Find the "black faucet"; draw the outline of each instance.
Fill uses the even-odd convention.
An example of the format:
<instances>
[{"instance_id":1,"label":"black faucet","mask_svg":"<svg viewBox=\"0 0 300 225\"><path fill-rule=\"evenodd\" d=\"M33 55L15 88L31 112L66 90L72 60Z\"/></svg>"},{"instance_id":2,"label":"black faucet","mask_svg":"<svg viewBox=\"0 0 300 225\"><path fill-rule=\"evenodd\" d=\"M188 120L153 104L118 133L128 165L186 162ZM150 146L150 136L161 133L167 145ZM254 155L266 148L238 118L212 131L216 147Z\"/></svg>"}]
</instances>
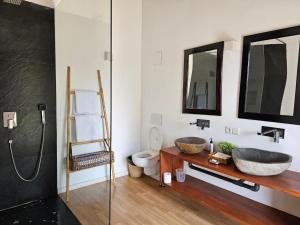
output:
<instances>
[{"instance_id":1,"label":"black faucet","mask_svg":"<svg viewBox=\"0 0 300 225\"><path fill-rule=\"evenodd\" d=\"M284 131L286 130L279 128L268 127L262 126L261 131L262 132L257 132L258 135L264 136L268 136L273 137L273 139L275 143L279 143L279 138L284 138Z\"/></svg>"},{"instance_id":2,"label":"black faucet","mask_svg":"<svg viewBox=\"0 0 300 225\"><path fill-rule=\"evenodd\" d=\"M203 131L205 127L210 128L210 121L208 120L197 119L196 122L190 123L190 125L196 125L196 126L201 128Z\"/></svg>"}]
</instances>

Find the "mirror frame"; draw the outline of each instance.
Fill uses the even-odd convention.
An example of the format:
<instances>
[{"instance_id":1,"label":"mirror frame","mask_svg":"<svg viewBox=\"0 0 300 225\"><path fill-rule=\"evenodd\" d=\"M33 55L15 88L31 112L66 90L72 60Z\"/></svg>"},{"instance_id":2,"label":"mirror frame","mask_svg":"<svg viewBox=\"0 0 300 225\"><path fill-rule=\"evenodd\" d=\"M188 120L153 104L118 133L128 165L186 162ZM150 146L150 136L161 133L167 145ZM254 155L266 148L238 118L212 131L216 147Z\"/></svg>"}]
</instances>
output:
<instances>
[{"instance_id":1,"label":"mirror frame","mask_svg":"<svg viewBox=\"0 0 300 225\"><path fill-rule=\"evenodd\" d=\"M223 60L224 42L219 42L215 43L190 49L184 50L184 62L183 83L182 108L182 113L191 114L197 114L212 115L221 116L222 88L222 68ZM187 99L188 75L189 55L193 54L207 51L211 51L212 50L217 50L217 58L216 79L216 109L191 109L186 107L187 103Z\"/></svg>"},{"instance_id":2,"label":"mirror frame","mask_svg":"<svg viewBox=\"0 0 300 225\"><path fill-rule=\"evenodd\" d=\"M267 121L283 123L296 124L300 124L300 110L298 108L300 108L300 102L296 108L296 106L296 100L300 98L300 77L297 75L295 99L294 114L293 116L281 115L276 115L259 113L255 113L245 112L245 105L247 88L248 70L248 66L249 54L251 42L261 41L296 35L300 35L300 25L295 27L286 28L262 33L246 36L244 36L243 41L242 65L241 72L239 103L238 118ZM299 56L298 65L300 62L300 58Z\"/></svg>"}]
</instances>

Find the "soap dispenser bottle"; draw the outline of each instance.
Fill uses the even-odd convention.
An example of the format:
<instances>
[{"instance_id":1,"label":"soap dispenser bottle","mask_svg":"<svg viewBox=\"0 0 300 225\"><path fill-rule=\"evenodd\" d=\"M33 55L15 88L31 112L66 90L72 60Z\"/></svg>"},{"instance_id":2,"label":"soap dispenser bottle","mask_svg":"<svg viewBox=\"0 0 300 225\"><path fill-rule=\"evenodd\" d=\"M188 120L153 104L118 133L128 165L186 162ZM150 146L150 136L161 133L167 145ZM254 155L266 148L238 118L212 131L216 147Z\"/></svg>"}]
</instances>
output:
<instances>
[{"instance_id":1,"label":"soap dispenser bottle","mask_svg":"<svg viewBox=\"0 0 300 225\"><path fill-rule=\"evenodd\" d=\"M210 138L210 154L213 154L214 150L214 145L213 140L214 139Z\"/></svg>"}]
</instances>

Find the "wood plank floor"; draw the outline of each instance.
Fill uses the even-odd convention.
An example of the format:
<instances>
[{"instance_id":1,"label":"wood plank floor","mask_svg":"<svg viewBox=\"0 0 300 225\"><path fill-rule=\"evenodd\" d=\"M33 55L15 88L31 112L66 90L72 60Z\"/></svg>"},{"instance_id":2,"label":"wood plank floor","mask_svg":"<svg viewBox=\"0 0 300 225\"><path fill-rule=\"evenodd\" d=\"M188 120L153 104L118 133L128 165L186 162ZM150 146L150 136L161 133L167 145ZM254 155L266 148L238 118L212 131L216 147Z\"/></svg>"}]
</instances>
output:
<instances>
[{"instance_id":1,"label":"wood plank floor","mask_svg":"<svg viewBox=\"0 0 300 225\"><path fill-rule=\"evenodd\" d=\"M116 179L116 188L112 188L112 225L235 225L238 224L226 218L217 212L207 208L186 198L171 190L159 187L159 182L148 177L137 179L126 177ZM69 206L82 223L84 225L103 225L108 223L108 181L83 188L75 190L71 192Z\"/></svg>"}]
</instances>

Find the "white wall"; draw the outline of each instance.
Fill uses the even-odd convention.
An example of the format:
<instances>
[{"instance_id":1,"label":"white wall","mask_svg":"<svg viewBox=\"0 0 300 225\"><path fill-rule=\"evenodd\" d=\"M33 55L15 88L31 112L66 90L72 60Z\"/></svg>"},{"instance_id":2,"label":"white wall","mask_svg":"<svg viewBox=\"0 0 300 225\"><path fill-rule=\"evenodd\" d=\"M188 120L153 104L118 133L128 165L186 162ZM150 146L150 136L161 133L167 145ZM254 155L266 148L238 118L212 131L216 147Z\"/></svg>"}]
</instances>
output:
<instances>
[{"instance_id":1,"label":"white wall","mask_svg":"<svg viewBox=\"0 0 300 225\"><path fill-rule=\"evenodd\" d=\"M140 150L141 112L141 51L142 7L142 1L138 0L113 0L113 43L113 70L113 91L112 95L113 99L112 104L112 110L113 114L112 121L112 145L113 149L116 153L116 171L127 171L126 157Z\"/></svg>"},{"instance_id":2,"label":"white wall","mask_svg":"<svg viewBox=\"0 0 300 225\"><path fill-rule=\"evenodd\" d=\"M109 94L110 90L109 85L110 78L109 62L104 60L104 51L109 51L110 24L104 21L82 16L76 12L80 11L80 0L65 0L55 9L56 46L57 105L57 132L58 170L58 191L63 193L65 185L65 167L66 147L66 96L67 92L66 73L67 66L71 65L71 85L72 89L85 89L98 90L97 75L95 70L100 69L102 73L102 77L104 85L104 90L106 97L107 108L109 108ZM71 174L70 184L72 189L106 179L106 171L105 167L99 167ZM100 149L98 145L94 144L93 145L81 147L80 149L89 147L92 151ZM78 11L74 10L70 13L68 5L71 1L73 7L78 6Z\"/></svg>"},{"instance_id":3,"label":"white wall","mask_svg":"<svg viewBox=\"0 0 300 225\"><path fill-rule=\"evenodd\" d=\"M81 0L62 0L55 10L56 40L57 107L57 119L58 183L58 188L59 192L65 192L65 171L66 131L66 69L69 64L72 68L72 87L74 88L98 90L96 71L101 68L107 107L107 111L110 107L109 102L110 83L109 74L109 62L104 60L104 52L110 50L110 39L109 8L109 1L89 0L83 5ZM113 147L116 153L116 175L121 176L127 174L126 161L126 156L140 148L140 90L141 58L141 3L137 0L130 0L125 2L121 0L115 0L113 7L114 12L113 19L114 23L113 36L113 125L112 135ZM107 179L107 169L104 167L98 167L71 174L71 189L77 188L105 180ZM98 146L93 145L84 147L83 152L88 148L97 150ZM130 32L127 31L129 26Z\"/></svg>"},{"instance_id":4,"label":"white wall","mask_svg":"<svg viewBox=\"0 0 300 225\"><path fill-rule=\"evenodd\" d=\"M145 149L148 145L147 134L151 125L149 121L151 113L163 113L163 122L164 146L173 146L175 138L187 136L199 136L207 139L211 137L216 141L227 140L242 146L253 147L269 150L279 151L291 154L294 158L291 169L300 172L300 151L298 147L300 143L299 137L300 127L295 125L281 124L240 119L237 118L238 97L240 76L241 52L241 47L242 36L291 26L299 25L300 17L298 10L300 6L300 2L296 0L281 1L277 0L248 0L244 1L236 0L221 1L213 0L143 0L142 58L142 145ZM213 116L182 114L181 109L183 70L183 50L215 42L237 40L237 49L231 50L225 48L223 65L222 104L222 117ZM300 200L264 187L257 193L250 191L211 177L188 170L190 174L221 187L258 201L286 211L295 215L300 216L299 206ZM270 138L256 135L262 125L286 128L286 137L279 144L273 143ZM211 120L211 128L203 131L195 127L189 126L189 122L193 122L198 118ZM225 126L240 127L242 132L240 136L225 134L224 130ZM161 50L163 55L163 65L157 65L154 53Z\"/></svg>"}]
</instances>

